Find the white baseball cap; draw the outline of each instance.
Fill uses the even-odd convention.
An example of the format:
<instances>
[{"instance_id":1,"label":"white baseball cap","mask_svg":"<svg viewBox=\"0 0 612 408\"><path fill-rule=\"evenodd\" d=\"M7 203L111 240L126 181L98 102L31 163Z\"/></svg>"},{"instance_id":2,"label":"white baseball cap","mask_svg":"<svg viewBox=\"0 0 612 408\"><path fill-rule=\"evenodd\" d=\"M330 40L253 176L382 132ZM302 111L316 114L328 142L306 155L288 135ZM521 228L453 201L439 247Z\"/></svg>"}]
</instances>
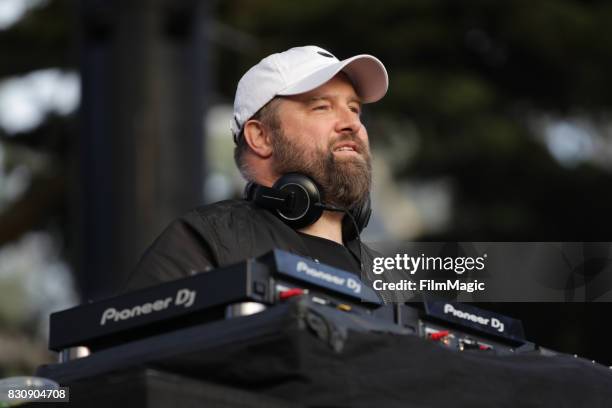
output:
<instances>
[{"instance_id":1,"label":"white baseball cap","mask_svg":"<svg viewBox=\"0 0 612 408\"><path fill-rule=\"evenodd\" d=\"M292 48L284 52L273 54L263 59L245 73L238 83L234 103L234 114L231 124L231 130L236 140L245 123L259 110L277 95L295 95L307 92L322 85L334 77L338 72L342 71L347 74L363 103L369 103L378 101L386 94L388 87L388 75L382 62L373 56L365 54L355 56L341 61L327 51L317 46L305 46Z\"/></svg>"}]
</instances>

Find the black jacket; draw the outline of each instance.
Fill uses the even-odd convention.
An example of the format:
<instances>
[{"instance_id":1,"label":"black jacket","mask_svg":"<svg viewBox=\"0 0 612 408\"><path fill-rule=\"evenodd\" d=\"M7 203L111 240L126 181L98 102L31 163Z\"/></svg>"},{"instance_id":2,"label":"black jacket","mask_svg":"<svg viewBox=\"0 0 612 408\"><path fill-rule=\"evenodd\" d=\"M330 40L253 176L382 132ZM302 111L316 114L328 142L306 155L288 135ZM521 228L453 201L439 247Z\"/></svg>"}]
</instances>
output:
<instances>
[{"instance_id":1,"label":"black jacket","mask_svg":"<svg viewBox=\"0 0 612 408\"><path fill-rule=\"evenodd\" d=\"M196 208L171 223L147 250L126 283L124 290L128 291L187 276L236 263L252 257L260 256L273 249L280 249L302 256L314 258L317 254L311 254L297 233L270 212L244 200L229 200ZM357 258L361 255L365 271L371 271L375 253L364 244L360 252L357 239L344 243Z\"/></svg>"}]
</instances>

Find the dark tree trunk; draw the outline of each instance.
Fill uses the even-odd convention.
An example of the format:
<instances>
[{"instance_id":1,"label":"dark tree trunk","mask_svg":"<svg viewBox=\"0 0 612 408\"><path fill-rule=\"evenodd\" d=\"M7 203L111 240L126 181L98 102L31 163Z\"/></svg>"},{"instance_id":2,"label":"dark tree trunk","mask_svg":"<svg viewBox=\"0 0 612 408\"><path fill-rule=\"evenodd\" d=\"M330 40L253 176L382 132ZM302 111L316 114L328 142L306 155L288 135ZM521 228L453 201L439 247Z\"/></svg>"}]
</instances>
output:
<instances>
[{"instance_id":1,"label":"dark tree trunk","mask_svg":"<svg viewBox=\"0 0 612 408\"><path fill-rule=\"evenodd\" d=\"M171 219L202 201L203 155L203 118L208 75L206 30L209 2L156 0L120 1L81 0L81 63L83 94L81 117L82 121L80 142L79 195L75 203L80 248L76 267L78 284L84 299L98 298L110 294L120 286L145 249Z\"/></svg>"}]
</instances>

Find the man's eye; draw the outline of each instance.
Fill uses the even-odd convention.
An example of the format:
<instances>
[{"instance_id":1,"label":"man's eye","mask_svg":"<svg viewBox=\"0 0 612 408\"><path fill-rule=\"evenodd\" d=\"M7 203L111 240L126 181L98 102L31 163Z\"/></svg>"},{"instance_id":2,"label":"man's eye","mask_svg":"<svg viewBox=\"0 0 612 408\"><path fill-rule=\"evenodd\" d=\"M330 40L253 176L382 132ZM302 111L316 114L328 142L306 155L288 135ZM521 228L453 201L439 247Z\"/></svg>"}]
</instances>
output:
<instances>
[{"instance_id":1,"label":"man's eye","mask_svg":"<svg viewBox=\"0 0 612 408\"><path fill-rule=\"evenodd\" d=\"M350 107L351 111L355 112L353 113L360 114L361 112L361 111L359 107L351 107L351 109Z\"/></svg>"},{"instance_id":2,"label":"man's eye","mask_svg":"<svg viewBox=\"0 0 612 408\"><path fill-rule=\"evenodd\" d=\"M318 105L313 108L315 110L324 110L328 109L329 106L327 105Z\"/></svg>"}]
</instances>

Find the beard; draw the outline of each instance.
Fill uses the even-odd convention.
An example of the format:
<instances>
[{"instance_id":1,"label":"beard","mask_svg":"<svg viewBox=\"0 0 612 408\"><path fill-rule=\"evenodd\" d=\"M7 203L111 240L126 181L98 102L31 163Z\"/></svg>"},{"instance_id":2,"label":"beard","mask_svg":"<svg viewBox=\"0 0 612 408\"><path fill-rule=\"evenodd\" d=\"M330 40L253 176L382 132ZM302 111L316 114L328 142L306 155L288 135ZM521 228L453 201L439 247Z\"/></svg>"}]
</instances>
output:
<instances>
[{"instance_id":1,"label":"beard","mask_svg":"<svg viewBox=\"0 0 612 408\"><path fill-rule=\"evenodd\" d=\"M303 145L299 146L292 142L279 128L273 130L272 140L275 158L273 168L278 174L283 174L295 172L308 176L316 182L322 191L322 199L324 203L349 210L361 206L368 197L371 186L371 158L368 146L364 143L355 134L343 135L330 142L326 149L322 150L318 149L314 150ZM350 141L357 144L360 157L347 157L339 159L334 155L333 145L345 141Z\"/></svg>"}]
</instances>

